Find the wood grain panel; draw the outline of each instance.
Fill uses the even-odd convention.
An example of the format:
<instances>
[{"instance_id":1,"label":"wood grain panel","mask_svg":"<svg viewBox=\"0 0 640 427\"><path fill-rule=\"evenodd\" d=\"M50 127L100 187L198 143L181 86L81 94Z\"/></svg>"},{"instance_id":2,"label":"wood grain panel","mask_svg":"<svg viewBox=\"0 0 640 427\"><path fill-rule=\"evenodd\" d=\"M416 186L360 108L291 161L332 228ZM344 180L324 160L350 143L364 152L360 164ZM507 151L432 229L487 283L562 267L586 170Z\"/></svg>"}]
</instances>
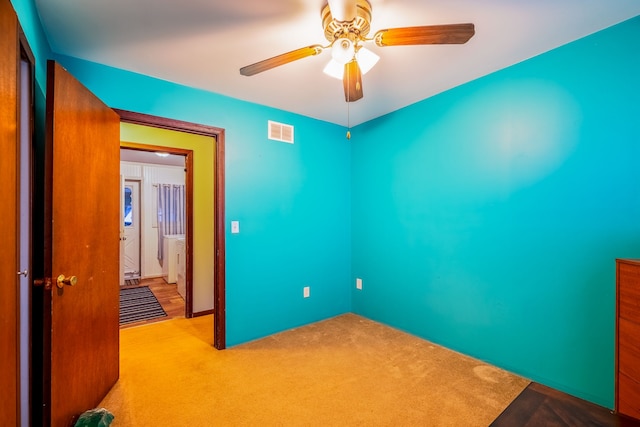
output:
<instances>
[{"instance_id":1,"label":"wood grain panel","mask_svg":"<svg viewBox=\"0 0 640 427\"><path fill-rule=\"evenodd\" d=\"M19 390L18 373L19 368L18 337L18 306L17 253L18 248L17 213L18 202L17 187L18 176L17 93L17 82L19 58L18 49L19 44L17 19L9 0L0 0L0 145L0 197L3 207L0 217L0 235L2 239L0 246L0 402L1 425L18 425L19 416L18 403Z\"/></svg>"},{"instance_id":2,"label":"wood grain panel","mask_svg":"<svg viewBox=\"0 0 640 427\"><path fill-rule=\"evenodd\" d=\"M616 264L616 326L615 381L615 402L616 410L622 414L640 419L640 262L636 260L627 260L617 259Z\"/></svg>"},{"instance_id":3,"label":"wood grain panel","mask_svg":"<svg viewBox=\"0 0 640 427\"><path fill-rule=\"evenodd\" d=\"M618 411L620 413L640 420L640 382L637 381L623 374L619 374L618 383L619 390Z\"/></svg>"},{"instance_id":4,"label":"wood grain panel","mask_svg":"<svg viewBox=\"0 0 640 427\"><path fill-rule=\"evenodd\" d=\"M631 263L621 262L618 267L619 287L618 293L619 309L619 316L623 318L631 320L640 323L640 266Z\"/></svg>"},{"instance_id":5,"label":"wood grain panel","mask_svg":"<svg viewBox=\"0 0 640 427\"><path fill-rule=\"evenodd\" d=\"M48 69L47 98L47 144L53 156L47 158L47 178L52 181L52 194L48 199L52 216L50 220L51 240L48 244L51 249L47 274L55 279L58 275L77 276L78 284L59 289L54 285L51 298L50 422L52 426L67 426L75 416L96 406L117 380L119 373L119 182L119 117L59 65L50 61Z\"/></svg>"},{"instance_id":6,"label":"wood grain panel","mask_svg":"<svg viewBox=\"0 0 640 427\"><path fill-rule=\"evenodd\" d=\"M640 324L635 323L621 318L619 322L618 336L619 342L618 355L618 368L620 372L630 377L640 380Z\"/></svg>"}]
</instances>

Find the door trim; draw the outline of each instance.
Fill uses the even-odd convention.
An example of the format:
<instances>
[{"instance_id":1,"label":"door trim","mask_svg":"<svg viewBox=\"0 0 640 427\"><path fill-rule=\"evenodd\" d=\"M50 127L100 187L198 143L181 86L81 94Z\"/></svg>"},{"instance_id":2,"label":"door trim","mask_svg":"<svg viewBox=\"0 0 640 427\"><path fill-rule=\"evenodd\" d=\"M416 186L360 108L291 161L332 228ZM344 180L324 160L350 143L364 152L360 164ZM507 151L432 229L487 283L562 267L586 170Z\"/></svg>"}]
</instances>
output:
<instances>
[{"instance_id":1,"label":"door trim","mask_svg":"<svg viewBox=\"0 0 640 427\"><path fill-rule=\"evenodd\" d=\"M20 306L18 288L18 267L19 233L17 228L19 219L18 189L19 172L18 168L19 156L18 146L19 140L18 132L20 120L18 112L19 70L20 57L18 21L10 1L2 0L0 4L0 86L0 123L2 123L2 137L0 141L2 152L0 160L0 197L7 207L0 221L0 232L3 236L3 242L0 248L0 284L0 345L3 349L0 353L0 386L2 390L2 396L0 400L0 411L4 422L12 425L20 423L20 379L19 344Z\"/></svg>"},{"instance_id":2,"label":"door trim","mask_svg":"<svg viewBox=\"0 0 640 427\"><path fill-rule=\"evenodd\" d=\"M215 145L214 174L214 216L215 273L214 294L214 348L221 350L226 347L226 308L225 291L226 287L225 270L225 130L221 128L155 116L118 109L113 110L120 115L121 122L136 124L211 137ZM187 238L192 238L191 232ZM192 247L192 242L187 243Z\"/></svg>"}]
</instances>

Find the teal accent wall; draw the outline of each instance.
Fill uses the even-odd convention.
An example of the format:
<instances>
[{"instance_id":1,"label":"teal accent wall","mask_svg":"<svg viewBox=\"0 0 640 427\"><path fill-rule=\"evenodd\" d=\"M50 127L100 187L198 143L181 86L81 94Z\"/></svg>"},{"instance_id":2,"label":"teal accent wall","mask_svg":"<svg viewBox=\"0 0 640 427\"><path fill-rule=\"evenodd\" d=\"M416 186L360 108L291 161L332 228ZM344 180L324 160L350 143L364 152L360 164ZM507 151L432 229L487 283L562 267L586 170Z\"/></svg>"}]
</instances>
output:
<instances>
[{"instance_id":1,"label":"teal accent wall","mask_svg":"<svg viewBox=\"0 0 640 427\"><path fill-rule=\"evenodd\" d=\"M352 280L363 278L363 291L352 289L354 311L567 392L612 408L614 387L615 258L640 256L640 55L640 18L636 18L357 127L352 133Z\"/></svg>"},{"instance_id":2,"label":"teal accent wall","mask_svg":"<svg viewBox=\"0 0 640 427\"><path fill-rule=\"evenodd\" d=\"M224 128L226 152L226 285L227 345L232 346L243 342L351 311L350 278L350 199L350 148L342 127L317 120L89 62L54 54L54 58L108 105L117 108ZM13 0L13 4L35 56L40 105L44 105L43 93L46 86L46 60L52 56L32 1ZM268 119L295 126L295 144L287 144L266 139ZM240 234L230 234L230 220L240 220ZM44 126L44 116L39 116L35 132L40 133ZM311 298L303 299L303 286L310 286Z\"/></svg>"},{"instance_id":3,"label":"teal accent wall","mask_svg":"<svg viewBox=\"0 0 640 427\"><path fill-rule=\"evenodd\" d=\"M350 145L345 138L342 127L294 114L69 57L57 56L58 61L108 105L117 108L224 128L226 153L226 290L227 342L229 346L351 311L350 278L350 204L351 196L350 173ZM295 126L295 144L289 144L266 139L268 119ZM233 219L240 222L240 234L230 234L230 223ZM303 299L303 286L310 286L311 298Z\"/></svg>"}]
</instances>

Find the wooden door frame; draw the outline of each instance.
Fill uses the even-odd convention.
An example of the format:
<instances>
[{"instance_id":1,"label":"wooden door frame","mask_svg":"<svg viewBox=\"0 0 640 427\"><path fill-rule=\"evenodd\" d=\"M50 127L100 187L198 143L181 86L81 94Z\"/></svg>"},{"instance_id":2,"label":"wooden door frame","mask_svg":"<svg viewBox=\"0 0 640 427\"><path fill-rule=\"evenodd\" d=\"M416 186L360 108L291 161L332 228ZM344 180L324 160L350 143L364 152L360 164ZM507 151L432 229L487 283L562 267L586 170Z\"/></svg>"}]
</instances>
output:
<instances>
[{"instance_id":1,"label":"wooden door frame","mask_svg":"<svg viewBox=\"0 0 640 427\"><path fill-rule=\"evenodd\" d=\"M113 110L120 115L121 122L141 125L211 137L215 145L214 174L214 228L215 232L214 241L215 250L214 269L214 348L221 350L226 347L226 316L225 293L226 286L225 277L225 130L221 128L155 116L118 109ZM187 239L193 239L192 233L188 233ZM187 244L191 247L194 242L187 240Z\"/></svg>"},{"instance_id":2,"label":"wooden door frame","mask_svg":"<svg viewBox=\"0 0 640 427\"><path fill-rule=\"evenodd\" d=\"M0 247L0 257L2 261L0 268L0 340L0 366L0 411L4 422L12 425L20 423L20 406L19 315L18 270L19 231L17 231L19 206L18 202L19 122L19 68L20 58L18 21L11 4L8 0L3 0L0 4L0 53L2 57L0 64L0 119L2 123L2 137L0 141L0 148L3 153L0 159L0 197L8 207L0 220L0 231L3 235L3 243Z\"/></svg>"}]
</instances>

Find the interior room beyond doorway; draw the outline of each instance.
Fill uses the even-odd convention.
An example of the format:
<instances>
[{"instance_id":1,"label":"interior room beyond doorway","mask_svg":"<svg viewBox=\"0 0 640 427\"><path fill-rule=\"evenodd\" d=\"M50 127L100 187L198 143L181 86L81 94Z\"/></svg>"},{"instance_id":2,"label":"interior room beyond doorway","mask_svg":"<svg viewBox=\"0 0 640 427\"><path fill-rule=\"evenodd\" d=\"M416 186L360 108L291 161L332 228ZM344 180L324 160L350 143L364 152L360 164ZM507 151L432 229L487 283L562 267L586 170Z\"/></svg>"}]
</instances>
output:
<instances>
[{"instance_id":1,"label":"interior room beyond doorway","mask_svg":"<svg viewBox=\"0 0 640 427\"><path fill-rule=\"evenodd\" d=\"M169 153L186 155L186 169L193 172L192 183L186 182L186 193L192 192L192 220L187 219L188 229L193 230L191 237L185 231L185 241L192 239L191 249L192 257L187 263L192 267L191 294L187 291L187 318L191 314L196 315L212 313L213 309L214 264L210 261L214 259L214 158L215 146L209 137L182 132L128 123L121 123L121 147L145 151L165 151Z\"/></svg>"}]
</instances>

